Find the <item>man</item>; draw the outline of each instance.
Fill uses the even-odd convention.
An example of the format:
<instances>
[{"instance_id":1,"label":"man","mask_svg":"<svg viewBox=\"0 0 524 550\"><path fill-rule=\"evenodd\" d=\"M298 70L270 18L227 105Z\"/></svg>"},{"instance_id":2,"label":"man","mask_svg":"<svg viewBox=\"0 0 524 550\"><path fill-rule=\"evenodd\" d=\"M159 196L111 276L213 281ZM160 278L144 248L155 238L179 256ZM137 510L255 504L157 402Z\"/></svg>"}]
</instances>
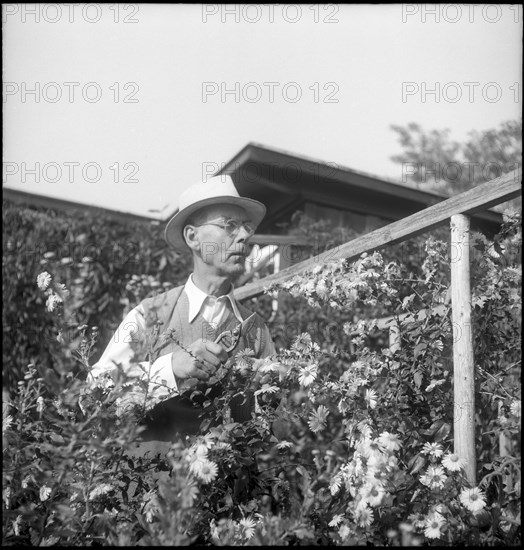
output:
<instances>
[{"instance_id":1,"label":"man","mask_svg":"<svg viewBox=\"0 0 524 550\"><path fill-rule=\"evenodd\" d=\"M179 394L196 380L201 386L209 382L211 389L210 397L219 395L221 387L212 377L220 366L241 350L248 348L254 351L254 358L265 358L276 352L268 329L261 317L235 301L233 282L244 272L248 241L265 215L266 209L262 203L239 195L230 176L223 175L189 187L180 197L179 210L166 225L165 238L168 244L179 250L189 247L193 257L193 271L185 284L154 297L144 300L125 317L100 359L90 373L92 379L119 366L130 376L148 379L149 389L145 405L149 412L145 420L146 430L143 435L144 441L170 441L178 434L198 434L203 411L187 397ZM253 398L232 404L233 420L242 421L250 418L253 405ZM147 359L148 350L153 350L159 357L151 363Z\"/></svg>"}]
</instances>

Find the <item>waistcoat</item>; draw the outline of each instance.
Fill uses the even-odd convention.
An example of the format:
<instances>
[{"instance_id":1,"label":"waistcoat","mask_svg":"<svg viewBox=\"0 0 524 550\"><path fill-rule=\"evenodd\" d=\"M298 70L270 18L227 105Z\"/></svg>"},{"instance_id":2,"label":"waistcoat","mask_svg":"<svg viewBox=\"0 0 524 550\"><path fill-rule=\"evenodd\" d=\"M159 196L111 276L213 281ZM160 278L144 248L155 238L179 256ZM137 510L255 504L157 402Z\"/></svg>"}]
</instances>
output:
<instances>
[{"instance_id":1,"label":"waistcoat","mask_svg":"<svg viewBox=\"0 0 524 550\"><path fill-rule=\"evenodd\" d=\"M169 291L141 301L145 312L146 328L150 334L155 323L159 325L158 335L152 343L153 350L158 350L158 357L181 349L177 342L186 348L199 338L213 341L224 330L229 330L237 326L239 321L229 309L219 326L214 326L206 321L199 312L195 319L189 324L189 301L182 285ZM185 396L178 395L164 401L153 408L143 422L147 429L140 435L144 441L171 441L177 434L189 435L198 433L201 422L204 418L201 403L195 403ZM255 352L255 357L260 357L265 345L265 325L263 319L256 314L242 331L237 347L227 355L232 356L248 347ZM251 412L254 408L254 399L252 395L245 399L240 397L233 399L231 405L231 412L234 421L241 422L251 418ZM212 399L220 394L222 389L220 384L215 384L207 397ZM244 321L253 313L237 302L240 313ZM176 341L168 337L164 343L162 336L167 333L172 334Z\"/></svg>"}]
</instances>

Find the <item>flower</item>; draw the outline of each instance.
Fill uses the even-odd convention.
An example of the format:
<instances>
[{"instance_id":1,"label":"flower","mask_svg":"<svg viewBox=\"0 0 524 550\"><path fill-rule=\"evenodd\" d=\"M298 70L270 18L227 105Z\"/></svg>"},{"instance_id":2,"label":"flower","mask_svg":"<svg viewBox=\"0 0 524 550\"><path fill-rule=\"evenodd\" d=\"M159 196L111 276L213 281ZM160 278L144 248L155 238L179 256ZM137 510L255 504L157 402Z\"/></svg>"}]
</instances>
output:
<instances>
[{"instance_id":1,"label":"flower","mask_svg":"<svg viewBox=\"0 0 524 550\"><path fill-rule=\"evenodd\" d=\"M197 457L202 457L204 458L207 457L208 451L208 446L204 443L196 443L191 446L190 451L190 452L195 459L196 461Z\"/></svg>"},{"instance_id":2,"label":"flower","mask_svg":"<svg viewBox=\"0 0 524 550\"><path fill-rule=\"evenodd\" d=\"M447 453L442 460L442 465L449 471L459 471L465 467L466 461L465 459L461 458L457 454L453 453Z\"/></svg>"},{"instance_id":3,"label":"flower","mask_svg":"<svg viewBox=\"0 0 524 550\"><path fill-rule=\"evenodd\" d=\"M348 525L342 525L340 528L338 533L341 538L342 539L346 539L351 533L351 531Z\"/></svg>"},{"instance_id":4,"label":"flower","mask_svg":"<svg viewBox=\"0 0 524 550\"><path fill-rule=\"evenodd\" d=\"M299 381L303 386L307 387L316 379L317 375L317 363L312 363L302 367L299 376Z\"/></svg>"},{"instance_id":5,"label":"flower","mask_svg":"<svg viewBox=\"0 0 524 550\"><path fill-rule=\"evenodd\" d=\"M367 528L373 523L374 519L373 510L368 507L364 507L357 510L356 516L356 520L359 527Z\"/></svg>"},{"instance_id":6,"label":"flower","mask_svg":"<svg viewBox=\"0 0 524 550\"><path fill-rule=\"evenodd\" d=\"M39 497L42 502L47 500L49 497L51 493L52 489L49 487L45 485L41 487L39 493Z\"/></svg>"},{"instance_id":7,"label":"flower","mask_svg":"<svg viewBox=\"0 0 524 550\"><path fill-rule=\"evenodd\" d=\"M340 489L342 484L343 479L341 475L337 474L331 481L329 487L330 492L332 496L336 495Z\"/></svg>"},{"instance_id":8,"label":"flower","mask_svg":"<svg viewBox=\"0 0 524 550\"><path fill-rule=\"evenodd\" d=\"M445 522L444 518L438 513L434 513L427 518L425 522L425 526L424 533L427 538L439 538L441 535L441 529Z\"/></svg>"},{"instance_id":9,"label":"flower","mask_svg":"<svg viewBox=\"0 0 524 550\"><path fill-rule=\"evenodd\" d=\"M379 442L383 447L389 451L395 451L400 449L401 445L398 436L387 432L383 432L379 437Z\"/></svg>"},{"instance_id":10,"label":"flower","mask_svg":"<svg viewBox=\"0 0 524 550\"><path fill-rule=\"evenodd\" d=\"M268 394L266 393L272 394L277 392L281 389L277 386L268 384L263 384L263 386L259 389L254 392L255 396L262 394Z\"/></svg>"},{"instance_id":11,"label":"flower","mask_svg":"<svg viewBox=\"0 0 524 550\"><path fill-rule=\"evenodd\" d=\"M2 431L4 434L6 430L9 429L13 421L13 419L12 415L7 415L4 419L3 417L2 427Z\"/></svg>"},{"instance_id":12,"label":"flower","mask_svg":"<svg viewBox=\"0 0 524 550\"><path fill-rule=\"evenodd\" d=\"M385 457L383 451L384 450L378 438L364 437L359 442L356 447L359 452L368 459L368 467L372 462L374 467L379 467L383 462Z\"/></svg>"},{"instance_id":13,"label":"flower","mask_svg":"<svg viewBox=\"0 0 524 550\"><path fill-rule=\"evenodd\" d=\"M283 440L276 445L276 446L278 450L281 450L292 447L293 445L292 443L286 440Z\"/></svg>"},{"instance_id":14,"label":"flower","mask_svg":"<svg viewBox=\"0 0 524 550\"><path fill-rule=\"evenodd\" d=\"M22 485L22 488L27 488L29 485L32 480L33 482L32 476L29 474L24 477L24 478L21 485Z\"/></svg>"},{"instance_id":15,"label":"flower","mask_svg":"<svg viewBox=\"0 0 524 550\"><path fill-rule=\"evenodd\" d=\"M375 507L380 506L385 495L384 489L380 485L368 483L362 487L362 495L365 500L371 507Z\"/></svg>"},{"instance_id":16,"label":"flower","mask_svg":"<svg viewBox=\"0 0 524 550\"><path fill-rule=\"evenodd\" d=\"M50 274L46 271L44 271L37 276L37 285L40 290L46 290L51 282L52 278Z\"/></svg>"},{"instance_id":17,"label":"flower","mask_svg":"<svg viewBox=\"0 0 524 550\"><path fill-rule=\"evenodd\" d=\"M238 352L235 356L236 366L241 369L248 369L251 365L252 362L251 357L255 355L254 351L248 348Z\"/></svg>"},{"instance_id":18,"label":"flower","mask_svg":"<svg viewBox=\"0 0 524 550\"><path fill-rule=\"evenodd\" d=\"M306 332L300 334L290 348L298 352L309 351L312 341L310 334Z\"/></svg>"},{"instance_id":19,"label":"flower","mask_svg":"<svg viewBox=\"0 0 524 550\"><path fill-rule=\"evenodd\" d=\"M438 443L425 443L421 452L424 454L428 454L437 458L441 456L442 456L443 452L442 446Z\"/></svg>"},{"instance_id":20,"label":"flower","mask_svg":"<svg viewBox=\"0 0 524 550\"><path fill-rule=\"evenodd\" d=\"M438 489L443 487L445 482L447 478L442 467L438 466L429 466L425 474L420 478L420 482L427 486L431 489Z\"/></svg>"},{"instance_id":21,"label":"flower","mask_svg":"<svg viewBox=\"0 0 524 550\"><path fill-rule=\"evenodd\" d=\"M477 487L473 487L475 488L467 489L467 488L462 490L459 496L460 501L463 505L465 507L472 512L476 513L483 509L486 505L484 492Z\"/></svg>"},{"instance_id":22,"label":"flower","mask_svg":"<svg viewBox=\"0 0 524 550\"><path fill-rule=\"evenodd\" d=\"M316 433L321 431L326 428L326 421L329 414L329 410L323 405L319 405L318 409L312 412L309 419L308 423L312 431Z\"/></svg>"},{"instance_id":23,"label":"flower","mask_svg":"<svg viewBox=\"0 0 524 550\"><path fill-rule=\"evenodd\" d=\"M22 517L22 515L18 515L13 523L13 527L15 535L15 536L19 536L23 520Z\"/></svg>"},{"instance_id":24,"label":"flower","mask_svg":"<svg viewBox=\"0 0 524 550\"><path fill-rule=\"evenodd\" d=\"M103 495L106 494L112 490L113 490L113 486L110 484L105 483L99 485L92 490L89 495L89 500L93 500L98 497Z\"/></svg>"},{"instance_id":25,"label":"flower","mask_svg":"<svg viewBox=\"0 0 524 550\"><path fill-rule=\"evenodd\" d=\"M248 539L252 537L254 535L255 531L256 523L254 519L247 517L249 518L242 518L239 522L240 527L243 529L243 533L244 537Z\"/></svg>"},{"instance_id":26,"label":"flower","mask_svg":"<svg viewBox=\"0 0 524 550\"><path fill-rule=\"evenodd\" d=\"M37 399L37 412L40 414L42 414L45 408L45 404L44 400L42 396L39 396Z\"/></svg>"},{"instance_id":27,"label":"flower","mask_svg":"<svg viewBox=\"0 0 524 550\"><path fill-rule=\"evenodd\" d=\"M181 492L181 502L183 508L192 507L195 501L198 496L198 487L193 484L188 484L190 485L185 485Z\"/></svg>"},{"instance_id":28,"label":"flower","mask_svg":"<svg viewBox=\"0 0 524 550\"><path fill-rule=\"evenodd\" d=\"M378 398L376 391L372 389L367 389L365 393L365 394L364 398L370 408L373 409L376 407L377 403L377 396Z\"/></svg>"},{"instance_id":29,"label":"flower","mask_svg":"<svg viewBox=\"0 0 524 550\"><path fill-rule=\"evenodd\" d=\"M46 303L46 307L49 312L53 312L61 303L63 303L62 299L56 294L51 294L47 299Z\"/></svg>"},{"instance_id":30,"label":"flower","mask_svg":"<svg viewBox=\"0 0 524 550\"><path fill-rule=\"evenodd\" d=\"M212 481L217 477L218 473L218 469L217 464L203 457L199 457L198 461L192 462L191 469L196 476L205 483L208 483Z\"/></svg>"},{"instance_id":31,"label":"flower","mask_svg":"<svg viewBox=\"0 0 524 550\"><path fill-rule=\"evenodd\" d=\"M521 415L521 400L515 400L511 403L510 408L510 412L515 416L520 419Z\"/></svg>"},{"instance_id":32,"label":"flower","mask_svg":"<svg viewBox=\"0 0 524 550\"><path fill-rule=\"evenodd\" d=\"M337 527L343 520L344 519L342 515L338 514L336 514L329 523L328 526L333 527Z\"/></svg>"},{"instance_id":33,"label":"flower","mask_svg":"<svg viewBox=\"0 0 524 550\"><path fill-rule=\"evenodd\" d=\"M424 528L426 523L427 519L423 514L410 514L407 519L410 523L411 521L412 526L417 529L420 529Z\"/></svg>"}]
</instances>

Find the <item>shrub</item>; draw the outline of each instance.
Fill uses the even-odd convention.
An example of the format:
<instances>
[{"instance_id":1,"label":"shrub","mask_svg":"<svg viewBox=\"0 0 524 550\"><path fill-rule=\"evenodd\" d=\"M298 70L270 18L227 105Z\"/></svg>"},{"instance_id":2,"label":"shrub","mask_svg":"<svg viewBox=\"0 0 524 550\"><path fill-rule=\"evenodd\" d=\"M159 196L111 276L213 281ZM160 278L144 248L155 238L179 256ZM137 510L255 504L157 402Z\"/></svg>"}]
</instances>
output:
<instances>
[{"instance_id":1,"label":"shrub","mask_svg":"<svg viewBox=\"0 0 524 550\"><path fill-rule=\"evenodd\" d=\"M84 382L96 334L86 326L79 327L80 340L76 355L51 369L34 362L21 380L4 426L3 544L45 545L422 545L520 545L520 360L521 272L519 264L520 219L506 214L502 234L492 243L477 234L473 242L476 270L472 281L476 370L477 484L472 487L465 477L463 459L453 453L452 364L450 354L453 328L449 315L449 254L446 242L428 239L419 279L408 275L405 267L377 252L363 255L356 262L335 261L267 290L300 294L314 312L323 307L332 312L374 312L384 307L398 324L398 334L390 346L381 346L372 336L374 320L350 320L339 327L344 334L337 350L316 334L302 333L274 357L257 361L248 349L235 355L217 373L225 391L211 400L197 387L186 391L190 398L201 399L212 416L213 428L205 419L201 435L177 439L163 456L133 452L146 404L143 399L147 385L118 373L89 385ZM39 291L49 303L68 305L68 294L55 273L38 277ZM258 410L247 423L232 422L230 402L251 392L257 396ZM73 375L74 358L82 376Z\"/></svg>"}]
</instances>

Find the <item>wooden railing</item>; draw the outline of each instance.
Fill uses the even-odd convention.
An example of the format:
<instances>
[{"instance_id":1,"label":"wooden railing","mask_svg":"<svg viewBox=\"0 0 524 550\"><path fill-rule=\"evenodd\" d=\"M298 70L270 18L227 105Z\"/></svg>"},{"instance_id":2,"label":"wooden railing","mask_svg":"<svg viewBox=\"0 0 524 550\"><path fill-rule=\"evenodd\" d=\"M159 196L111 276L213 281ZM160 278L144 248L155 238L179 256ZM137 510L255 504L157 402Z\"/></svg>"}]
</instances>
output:
<instances>
[{"instance_id":1,"label":"wooden railing","mask_svg":"<svg viewBox=\"0 0 524 550\"><path fill-rule=\"evenodd\" d=\"M344 258L348 260L355 260L364 252L368 253L388 245L402 242L450 221L451 227L451 244L461 252L454 254L454 260L451 264L451 300L453 324L464 328L456 338L454 330L453 352L454 380L454 452L466 460L466 476L473 485L476 479L475 430L474 363L472 333L470 329L471 307L469 251L469 215L517 197L521 194L521 171L518 169L427 208L414 214L364 235L268 276L236 289L235 296L240 300L261 295L270 284L285 282L296 275L302 274L316 265Z\"/></svg>"},{"instance_id":2,"label":"wooden railing","mask_svg":"<svg viewBox=\"0 0 524 550\"><path fill-rule=\"evenodd\" d=\"M320 254L284 269L278 273L266 277L240 287L235 292L235 298L242 300L262 294L264 288L273 283L282 283L316 265L338 259L345 258L349 260L357 259L364 252L370 252L387 245L403 241L446 223L455 214L471 214L501 203L516 197L521 193L520 183L521 175L520 169L512 172L443 201L407 217L354 239L342 245L335 247Z\"/></svg>"}]
</instances>

